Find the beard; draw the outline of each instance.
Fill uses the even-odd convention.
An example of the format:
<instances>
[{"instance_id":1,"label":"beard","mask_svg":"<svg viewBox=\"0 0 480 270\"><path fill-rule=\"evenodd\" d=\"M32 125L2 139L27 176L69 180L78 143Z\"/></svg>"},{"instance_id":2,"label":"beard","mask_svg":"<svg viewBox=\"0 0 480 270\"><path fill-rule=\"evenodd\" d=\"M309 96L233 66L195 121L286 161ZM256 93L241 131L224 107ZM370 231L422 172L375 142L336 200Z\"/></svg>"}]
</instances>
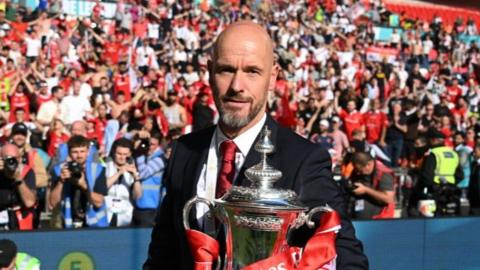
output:
<instances>
[{"instance_id":1,"label":"beard","mask_svg":"<svg viewBox=\"0 0 480 270\"><path fill-rule=\"evenodd\" d=\"M231 94L230 91L227 94L218 98L215 98L215 102L218 110L221 124L230 129L240 129L248 125L261 111L266 100L267 96L267 92L265 90L265 94L262 99L255 103L254 99L250 97L244 97L240 94L236 93ZM239 101L248 102L250 103L250 107L248 112L246 116L239 116L238 111L230 109L224 108L224 102L229 99L234 99Z\"/></svg>"}]
</instances>

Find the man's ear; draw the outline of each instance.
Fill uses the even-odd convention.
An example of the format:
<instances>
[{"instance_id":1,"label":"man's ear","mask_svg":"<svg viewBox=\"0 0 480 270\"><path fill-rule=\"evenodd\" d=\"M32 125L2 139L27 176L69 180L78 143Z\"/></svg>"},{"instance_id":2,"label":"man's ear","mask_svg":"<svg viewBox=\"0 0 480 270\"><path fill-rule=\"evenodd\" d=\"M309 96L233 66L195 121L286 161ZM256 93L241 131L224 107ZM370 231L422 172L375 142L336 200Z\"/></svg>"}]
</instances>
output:
<instances>
[{"instance_id":1,"label":"man's ear","mask_svg":"<svg viewBox=\"0 0 480 270\"><path fill-rule=\"evenodd\" d=\"M275 87L278 74L280 68L279 68L278 64L274 63L273 67L272 68L270 77L269 86L269 91L273 91Z\"/></svg>"}]
</instances>

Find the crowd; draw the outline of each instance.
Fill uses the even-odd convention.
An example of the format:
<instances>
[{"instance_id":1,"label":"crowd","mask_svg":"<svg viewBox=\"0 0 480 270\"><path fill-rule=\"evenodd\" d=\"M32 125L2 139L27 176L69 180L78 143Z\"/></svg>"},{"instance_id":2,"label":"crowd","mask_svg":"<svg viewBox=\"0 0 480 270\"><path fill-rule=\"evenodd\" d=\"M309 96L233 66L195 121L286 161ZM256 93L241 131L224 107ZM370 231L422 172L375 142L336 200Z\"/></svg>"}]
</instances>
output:
<instances>
[{"instance_id":1,"label":"crowd","mask_svg":"<svg viewBox=\"0 0 480 270\"><path fill-rule=\"evenodd\" d=\"M465 42L459 37L478 35L477 25L467 18L460 18L452 28L443 24L440 15L429 21L389 13L381 1L341 1L336 5L325 5L318 1L226 1L215 6L192 4L186 1L117 1L115 15L110 19L105 19L103 6L97 0L90 17L82 18L61 14L61 0L42 1L34 11L6 0L0 0L0 135L2 139L0 197L0 226L6 229L38 228L41 212L52 212L50 227L63 227L151 225L157 208L163 197L162 176L168 162L170 143L179 136L215 124L218 118L209 83L208 60L214 37L231 22L246 19L253 20L265 26L274 41L276 62L281 67L275 90L268 95L268 113L282 125L329 150L335 170L340 174L352 207L352 218L391 217L400 191L403 195L403 215L418 215L417 203L428 201L431 185L418 185L438 175L422 176L423 161L429 159L427 149L442 146L450 147L462 172L455 177L447 170L447 182L458 187L458 198L469 200L472 210L480 208L478 164L480 157L478 111L480 88L480 48L475 42ZM376 39L374 29L378 26L394 28L389 41ZM370 53L373 47L395 53L378 57ZM407 171L398 182L398 171Z\"/></svg>"}]
</instances>

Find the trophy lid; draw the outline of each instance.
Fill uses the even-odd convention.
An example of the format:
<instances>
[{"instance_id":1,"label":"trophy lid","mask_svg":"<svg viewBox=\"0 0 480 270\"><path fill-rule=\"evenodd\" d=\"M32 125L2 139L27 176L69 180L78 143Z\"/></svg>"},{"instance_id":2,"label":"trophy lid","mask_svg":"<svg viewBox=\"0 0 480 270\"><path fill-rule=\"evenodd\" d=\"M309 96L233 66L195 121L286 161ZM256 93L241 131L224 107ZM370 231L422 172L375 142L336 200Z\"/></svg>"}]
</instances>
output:
<instances>
[{"instance_id":1,"label":"trophy lid","mask_svg":"<svg viewBox=\"0 0 480 270\"><path fill-rule=\"evenodd\" d=\"M237 206L243 208L277 210L290 211L302 211L308 209L298 199L297 195L293 190L273 188L273 184L282 177L282 172L273 167L267 163L267 155L273 152L276 149L270 139L270 130L265 126L261 133L261 138L255 145L255 150L262 154L261 162L249 168L245 171L245 175L251 182L250 187L234 186L220 199L221 204Z\"/></svg>"}]
</instances>

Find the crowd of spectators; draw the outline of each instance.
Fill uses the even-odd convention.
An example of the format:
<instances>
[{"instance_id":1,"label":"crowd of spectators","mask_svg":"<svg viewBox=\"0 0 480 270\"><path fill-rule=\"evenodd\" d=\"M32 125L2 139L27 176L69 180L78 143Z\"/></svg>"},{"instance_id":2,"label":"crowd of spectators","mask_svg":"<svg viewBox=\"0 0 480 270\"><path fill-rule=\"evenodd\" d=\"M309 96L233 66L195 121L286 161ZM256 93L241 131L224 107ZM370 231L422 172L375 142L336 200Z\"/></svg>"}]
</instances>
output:
<instances>
[{"instance_id":1,"label":"crowd of spectators","mask_svg":"<svg viewBox=\"0 0 480 270\"><path fill-rule=\"evenodd\" d=\"M15 184L16 193L23 192L16 202L22 208L31 205L32 195L37 201L34 220L44 211L52 212L52 227L88 226L88 209L77 205L96 205L99 194L105 203L109 226L151 225L156 206L163 196L152 196L152 190L160 193L162 173L168 160L169 143L180 135L213 125L218 118L209 84L208 61L213 39L229 23L246 18L264 24L274 41L276 60L281 69L274 90L268 97L268 109L271 116L284 126L328 149L332 156L334 170L344 169L353 152L367 152L392 168L409 169L418 168L417 162L427 150L425 133L433 128L445 135L447 146L467 148L467 167L480 156L473 155L480 129L478 118L480 87L480 48L475 42L465 42L459 37L479 35L478 26L468 18L459 18L453 27L444 25L440 15L429 21L389 13L381 1L295 1L226 1L209 6L206 1L196 5L186 1L117 1L114 18L105 18L102 4L97 0L90 17L74 17L62 13L61 1L41 1L37 9L32 10L5 0L0 0L0 135L6 147L2 157L13 151L23 163L31 167L34 177L29 177L26 190L23 184ZM94 186L88 186L89 179L69 181L76 159L81 162L104 163ZM377 40L374 27L394 28L389 40ZM85 146L83 137L89 141L84 159L75 151ZM67 188L66 181L79 190Z\"/></svg>"}]
</instances>

